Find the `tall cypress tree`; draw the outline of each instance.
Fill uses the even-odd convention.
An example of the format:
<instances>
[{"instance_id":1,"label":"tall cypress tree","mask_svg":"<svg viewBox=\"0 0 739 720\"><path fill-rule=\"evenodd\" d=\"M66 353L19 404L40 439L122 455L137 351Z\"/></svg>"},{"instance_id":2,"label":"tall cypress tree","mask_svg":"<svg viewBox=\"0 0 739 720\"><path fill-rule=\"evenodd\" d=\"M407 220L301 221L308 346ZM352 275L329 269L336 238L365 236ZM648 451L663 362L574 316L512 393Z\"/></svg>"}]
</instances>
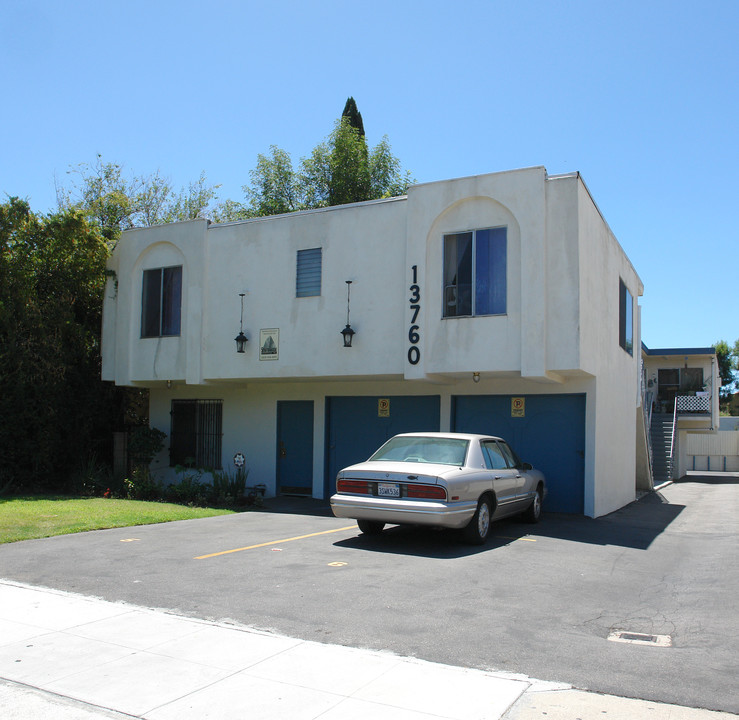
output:
<instances>
[{"instance_id":1,"label":"tall cypress tree","mask_svg":"<svg viewBox=\"0 0 739 720\"><path fill-rule=\"evenodd\" d=\"M350 126L356 129L361 137L364 138L365 134L361 113L359 112L354 98L350 96L347 100L341 117L348 119Z\"/></svg>"}]
</instances>

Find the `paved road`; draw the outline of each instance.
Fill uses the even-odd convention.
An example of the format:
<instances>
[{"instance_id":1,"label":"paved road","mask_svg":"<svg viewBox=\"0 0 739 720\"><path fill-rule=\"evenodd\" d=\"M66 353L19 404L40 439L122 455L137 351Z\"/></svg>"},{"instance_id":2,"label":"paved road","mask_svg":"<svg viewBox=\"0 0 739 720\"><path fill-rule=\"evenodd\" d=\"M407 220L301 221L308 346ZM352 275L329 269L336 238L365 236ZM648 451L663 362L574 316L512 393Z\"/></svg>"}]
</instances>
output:
<instances>
[{"instance_id":1,"label":"paved road","mask_svg":"<svg viewBox=\"0 0 739 720\"><path fill-rule=\"evenodd\" d=\"M83 534L0 546L0 577L178 612L187 616L236 622L310 640L382 650L452 665L515 672L615 695L739 713L739 620L735 599L739 596L738 479L690 477L603 519L549 515L536 527L505 521L495 526L495 537L483 549L462 546L451 533L392 527L378 538L364 538L351 523L330 516L309 500L287 512L268 512ZM607 638L613 630L670 636L672 647L611 642Z\"/></svg>"}]
</instances>

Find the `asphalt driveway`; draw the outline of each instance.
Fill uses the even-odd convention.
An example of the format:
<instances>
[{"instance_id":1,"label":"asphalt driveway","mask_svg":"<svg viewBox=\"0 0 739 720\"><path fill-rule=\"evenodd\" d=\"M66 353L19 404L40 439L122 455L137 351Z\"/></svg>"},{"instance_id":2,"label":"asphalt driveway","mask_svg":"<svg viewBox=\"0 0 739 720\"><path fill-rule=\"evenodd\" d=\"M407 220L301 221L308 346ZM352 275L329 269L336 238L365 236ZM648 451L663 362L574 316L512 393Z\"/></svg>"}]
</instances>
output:
<instances>
[{"instance_id":1,"label":"asphalt driveway","mask_svg":"<svg viewBox=\"0 0 739 720\"><path fill-rule=\"evenodd\" d=\"M738 477L688 477L601 520L549 514L535 527L507 520L495 525L492 539L482 548L465 547L452 532L391 527L377 538L362 537L352 522L334 518L323 503L307 500L268 502L268 511L159 525L94 532L0 546L0 577L170 611L203 619L228 620L305 639L394 652L453 665L509 671L604 693L739 713L739 615L736 610L739 587ZM642 643L609 641L613 631L624 631ZM666 636L670 647L660 647L655 636Z\"/></svg>"}]
</instances>

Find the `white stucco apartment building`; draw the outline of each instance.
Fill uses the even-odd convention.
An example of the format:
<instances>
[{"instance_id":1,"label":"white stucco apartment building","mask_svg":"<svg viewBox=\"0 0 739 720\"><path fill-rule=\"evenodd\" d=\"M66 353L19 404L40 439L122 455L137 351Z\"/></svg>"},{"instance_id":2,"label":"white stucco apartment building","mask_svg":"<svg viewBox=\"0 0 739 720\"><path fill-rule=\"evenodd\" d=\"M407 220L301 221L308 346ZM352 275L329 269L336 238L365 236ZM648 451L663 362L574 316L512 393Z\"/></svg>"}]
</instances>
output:
<instances>
[{"instance_id":1,"label":"white stucco apartment building","mask_svg":"<svg viewBox=\"0 0 739 720\"><path fill-rule=\"evenodd\" d=\"M638 488L651 488L651 469L645 460L638 297L643 294L642 282L599 211L579 174L549 176L543 167L415 185L402 197L224 224L199 220L125 232L110 259L103 328L103 379L150 389L150 424L168 433L167 447L151 467L161 479L174 479L173 466L189 457L199 466L232 469L235 455L245 454L250 484L265 483L268 495L284 493L329 497L339 468L365 458L394 433L417 430L454 430L498 434L508 439L520 456L546 472L549 487L548 510L601 516L634 500ZM343 347L348 308L353 337L351 347ZM234 339L242 328L249 341L239 354Z\"/></svg>"}]
</instances>

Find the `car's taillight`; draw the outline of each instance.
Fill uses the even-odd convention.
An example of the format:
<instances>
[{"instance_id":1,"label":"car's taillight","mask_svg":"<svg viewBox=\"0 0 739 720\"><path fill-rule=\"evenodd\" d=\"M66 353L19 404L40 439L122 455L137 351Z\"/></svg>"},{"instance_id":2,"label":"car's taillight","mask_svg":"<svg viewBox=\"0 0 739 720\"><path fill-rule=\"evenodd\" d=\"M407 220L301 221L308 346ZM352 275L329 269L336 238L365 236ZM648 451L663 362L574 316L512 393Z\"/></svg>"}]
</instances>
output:
<instances>
[{"instance_id":1,"label":"car's taillight","mask_svg":"<svg viewBox=\"0 0 739 720\"><path fill-rule=\"evenodd\" d=\"M446 500L446 491L444 487L435 485L407 484L407 497L414 498L435 499Z\"/></svg>"},{"instance_id":2,"label":"car's taillight","mask_svg":"<svg viewBox=\"0 0 739 720\"><path fill-rule=\"evenodd\" d=\"M341 479L337 481L337 492L366 494L370 494L370 484L366 481Z\"/></svg>"}]
</instances>

